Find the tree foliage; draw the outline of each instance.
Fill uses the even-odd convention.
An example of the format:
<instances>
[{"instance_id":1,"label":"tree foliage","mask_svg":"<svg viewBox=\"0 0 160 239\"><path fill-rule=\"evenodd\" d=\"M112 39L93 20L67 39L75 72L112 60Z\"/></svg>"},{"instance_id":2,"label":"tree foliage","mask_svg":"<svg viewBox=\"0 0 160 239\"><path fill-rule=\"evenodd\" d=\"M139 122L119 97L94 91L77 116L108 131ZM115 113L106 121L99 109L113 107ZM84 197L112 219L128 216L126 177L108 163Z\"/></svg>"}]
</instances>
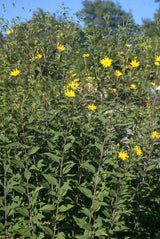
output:
<instances>
[{"instance_id":1,"label":"tree foliage","mask_svg":"<svg viewBox=\"0 0 160 239\"><path fill-rule=\"evenodd\" d=\"M93 2L89 0L86 0L82 2L82 3L84 7L81 12L84 16L85 25L86 24L94 23L93 24L103 28L105 29L109 27L109 26L113 28L117 27L117 25L121 25L122 26L126 25L129 19L131 19L131 15L132 14L124 12L121 7L118 3L117 5L111 1L107 1L97 0L93 1Z\"/></svg>"}]
</instances>

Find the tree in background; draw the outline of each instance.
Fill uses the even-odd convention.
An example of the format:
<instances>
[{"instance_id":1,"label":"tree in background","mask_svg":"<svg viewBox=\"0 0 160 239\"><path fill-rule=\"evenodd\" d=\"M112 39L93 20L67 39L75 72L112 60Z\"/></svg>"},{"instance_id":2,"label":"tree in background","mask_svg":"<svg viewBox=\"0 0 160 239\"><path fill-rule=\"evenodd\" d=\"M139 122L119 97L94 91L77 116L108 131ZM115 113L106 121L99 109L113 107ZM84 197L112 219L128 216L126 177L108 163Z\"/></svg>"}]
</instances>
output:
<instances>
[{"instance_id":1,"label":"tree in background","mask_svg":"<svg viewBox=\"0 0 160 239\"><path fill-rule=\"evenodd\" d=\"M144 19L143 21L145 31L146 29L146 34L152 38L159 37L160 37L160 7L154 15L154 20L152 21L149 19ZM160 0L155 0L155 2L159 2L160 4Z\"/></svg>"},{"instance_id":2,"label":"tree in background","mask_svg":"<svg viewBox=\"0 0 160 239\"><path fill-rule=\"evenodd\" d=\"M93 24L103 28L104 29L105 29L109 26L112 26L110 27L114 28L118 25L122 25L122 26L126 25L129 19L130 19L131 21L132 17L130 13L127 13L123 10L122 10L120 5L118 3L117 5L111 1L108 1L96 0L93 2L88 0L84 0L82 3L84 7L81 11L80 13L84 16L84 21L87 25L91 23L93 23ZM132 19L133 23L135 22Z\"/></svg>"}]
</instances>

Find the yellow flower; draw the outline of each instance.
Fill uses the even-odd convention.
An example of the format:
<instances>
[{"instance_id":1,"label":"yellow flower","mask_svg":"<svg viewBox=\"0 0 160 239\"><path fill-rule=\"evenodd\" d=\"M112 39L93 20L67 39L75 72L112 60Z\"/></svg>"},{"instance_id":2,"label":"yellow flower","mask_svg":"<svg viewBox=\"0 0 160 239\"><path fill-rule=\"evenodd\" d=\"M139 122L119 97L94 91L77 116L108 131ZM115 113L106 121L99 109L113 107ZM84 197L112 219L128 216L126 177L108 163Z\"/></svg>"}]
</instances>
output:
<instances>
[{"instance_id":1,"label":"yellow flower","mask_svg":"<svg viewBox=\"0 0 160 239\"><path fill-rule=\"evenodd\" d=\"M65 92L65 95L71 98L76 96L75 95L75 94L73 90L68 90L68 88Z\"/></svg>"},{"instance_id":2,"label":"yellow flower","mask_svg":"<svg viewBox=\"0 0 160 239\"><path fill-rule=\"evenodd\" d=\"M68 87L72 87L70 88L75 89L80 85L75 81L77 81L77 79L73 81L69 84L68 83Z\"/></svg>"},{"instance_id":3,"label":"yellow flower","mask_svg":"<svg viewBox=\"0 0 160 239\"><path fill-rule=\"evenodd\" d=\"M132 60L130 64L132 67L138 67L140 63L139 61L137 62L136 60Z\"/></svg>"},{"instance_id":4,"label":"yellow flower","mask_svg":"<svg viewBox=\"0 0 160 239\"><path fill-rule=\"evenodd\" d=\"M103 66L104 67L110 67L112 63L113 60L110 59L106 57L107 58L102 59L100 62Z\"/></svg>"},{"instance_id":5,"label":"yellow flower","mask_svg":"<svg viewBox=\"0 0 160 239\"><path fill-rule=\"evenodd\" d=\"M76 51L77 55L79 52L80 51Z\"/></svg>"},{"instance_id":6,"label":"yellow flower","mask_svg":"<svg viewBox=\"0 0 160 239\"><path fill-rule=\"evenodd\" d=\"M44 226L50 226L51 223L49 221L45 221L41 224Z\"/></svg>"},{"instance_id":7,"label":"yellow flower","mask_svg":"<svg viewBox=\"0 0 160 239\"><path fill-rule=\"evenodd\" d=\"M7 31L6 30L6 34L9 34L13 33L14 30L12 29Z\"/></svg>"},{"instance_id":8,"label":"yellow flower","mask_svg":"<svg viewBox=\"0 0 160 239\"><path fill-rule=\"evenodd\" d=\"M118 77L122 75L122 73L118 70L117 69L114 73L115 76Z\"/></svg>"},{"instance_id":9,"label":"yellow flower","mask_svg":"<svg viewBox=\"0 0 160 239\"><path fill-rule=\"evenodd\" d=\"M146 44L145 49L152 48L152 46L151 45L147 45Z\"/></svg>"},{"instance_id":10,"label":"yellow flower","mask_svg":"<svg viewBox=\"0 0 160 239\"><path fill-rule=\"evenodd\" d=\"M126 47L129 48L133 45L131 44L125 44Z\"/></svg>"},{"instance_id":11,"label":"yellow flower","mask_svg":"<svg viewBox=\"0 0 160 239\"><path fill-rule=\"evenodd\" d=\"M83 54L83 56L84 58L89 57L90 54Z\"/></svg>"},{"instance_id":12,"label":"yellow flower","mask_svg":"<svg viewBox=\"0 0 160 239\"><path fill-rule=\"evenodd\" d=\"M149 83L154 86L155 86L155 83L153 82Z\"/></svg>"},{"instance_id":13,"label":"yellow flower","mask_svg":"<svg viewBox=\"0 0 160 239\"><path fill-rule=\"evenodd\" d=\"M10 72L11 77L12 76L16 76L19 75L20 71L20 69L19 71L16 67L16 69Z\"/></svg>"},{"instance_id":14,"label":"yellow flower","mask_svg":"<svg viewBox=\"0 0 160 239\"><path fill-rule=\"evenodd\" d=\"M156 61L157 62L154 62L155 65L160 66L160 63Z\"/></svg>"},{"instance_id":15,"label":"yellow flower","mask_svg":"<svg viewBox=\"0 0 160 239\"><path fill-rule=\"evenodd\" d=\"M9 42L9 45L13 46L13 43L11 42Z\"/></svg>"},{"instance_id":16,"label":"yellow flower","mask_svg":"<svg viewBox=\"0 0 160 239\"><path fill-rule=\"evenodd\" d=\"M88 105L88 109L92 110L93 111L97 110L96 109L96 107L93 103Z\"/></svg>"},{"instance_id":17,"label":"yellow flower","mask_svg":"<svg viewBox=\"0 0 160 239\"><path fill-rule=\"evenodd\" d=\"M76 76L76 73L75 73L71 75L73 76L72 77Z\"/></svg>"},{"instance_id":18,"label":"yellow flower","mask_svg":"<svg viewBox=\"0 0 160 239\"><path fill-rule=\"evenodd\" d=\"M123 160L125 160L130 157L126 154L128 153L122 152L120 152L118 156L120 158Z\"/></svg>"},{"instance_id":19,"label":"yellow flower","mask_svg":"<svg viewBox=\"0 0 160 239\"><path fill-rule=\"evenodd\" d=\"M131 84L130 88L133 89L137 89L137 86L135 84Z\"/></svg>"},{"instance_id":20,"label":"yellow flower","mask_svg":"<svg viewBox=\"0 0 160 239\"><path fill-rule=\"evenodd\" d=\"M108 91L109 89L112 93L116 93L116 89L114 88L110 88L109 86Z\"/></svg>"},{"instance_id":21,"label":"yellow flower","mask_svg":"<svg viewBox=\"0 0 160 239\"><path fill-rule=\"evenodd\" d=\"M58 41L57 45L57 49L60 51L64 51L65 50L65 46L61 44L60 45Z\"/></svg>"},{"instance_id":22,"label":"yellow flower","mask_svg":"<svg viewBox=\"0 0 160 239\"><path fill-rule=\"evenodd\" d=\"M157 56L155 60L155 61L160 62L160 56Z\"/></svg>"},{"instance_id":23,"label":"yellow flower","mask_svg":"<svg viewBox=\"0 0 160 239\"><path fill-rule=\"evenodd\" d=\"M158 131L153 131L151 135L151 136L153 139L158 138L160 138L160 134L158 133L156 132Z\"/></svg>"},{"instance_id":24,"label":"yellow flower","mask_svg":"<svg viewBox=\"0 0 160 239\"><path fill-rule=\"evenodd\" d=\"M35 59L41 59L43 57L41 56L43 55L39 54L35 56Z\"/></svg>"},{"instance_id":25,"label":"yellow flower","mask_svg":"<svg viewBox=\"0 0 160 239\"><path fill-rule=\"evenodd\" d=\"M138 156L141 156L142 155L142 151L140 147L139 146L135 146L134 149L134 150Z\"/></svg>"}]
</instances>

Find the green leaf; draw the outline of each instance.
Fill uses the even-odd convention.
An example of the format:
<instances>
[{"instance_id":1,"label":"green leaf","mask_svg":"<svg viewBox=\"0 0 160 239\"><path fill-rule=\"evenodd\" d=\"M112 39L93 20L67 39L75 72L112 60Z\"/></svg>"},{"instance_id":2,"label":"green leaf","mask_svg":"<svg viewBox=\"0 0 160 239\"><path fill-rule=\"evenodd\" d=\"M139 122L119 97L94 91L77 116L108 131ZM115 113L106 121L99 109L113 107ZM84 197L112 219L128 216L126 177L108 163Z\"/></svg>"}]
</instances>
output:
<instances>
[{"instance_id":1,"label":"green leaf","mask_svg":"<svg viewBox=\"0 0 160 239\"><path fill-rule=\"evenodd\" d=\"M75 163L72 162L68 164L63 167L63 175L67 174L75 164Z\"/></svg>"},{"instance_id":2,"label":"green leaf","mask_svg":"<svg viewBox=\"0 0 160 239\"><path fill-rule=\"evenodd\" d=\"M84 187L79 186L81 187L79 187L80 192L86 196L86 197L91 198L92 198L92 192L88 189Z\"/></svg>"},{"instance_id":3,"label":"green leaf","mask_svg":"<svg viewBox=\"0 0 160 239\"><path fill-rule=\"evenodd\" d=\"M57 179L52 176L48 174L43 174L44 178L48 181L48 183L53 185L58 186L58 182Z\"/></svg>"},{"instance_id":4,"label":"green leaf","mask_svg":"<svg viewBox=\"0 0 160 239\"><path fill-rule=\"evenodd\" d=\"M46 226L43 226L42 229L46 235L50 236L50 239L53 234L53 230Z\"/></svg>"},{"instance_id":5,"label":"green leaf","mask_svg":"<svg viewBox=\"0 0 160 239\"><path fill-rule=\"evenodd\" d=\"M91 231L91 227L93 227L83 219L82 218L78 218L74 216L73 217L75 221L79 227L85 230Z\"/></svg>"},{"instance_id":6,"label":"green leaf","mask_svg":"<svg viewBox=\"0 0 160 239\"><path fill-rule=\"evenodd\" d=\"M86 162L84 163L82 163L81 166L82 167L86 169L90 172L95 173L95 167L92 165Z\"/></svg>"},{"instance_id":7,"label":"green leaf","mask_svg":"<svg viewBox=\"0 0 160 239\"><path fill-rule=\"evenodd\" d=\"M15 211L23 216L28 217L29 217L29 210L26 209L28 208L22 207L18 208L15 208Z\"/></svg>"},{"instance_id":8,"label":"green leaf","mask_svg":"<svg viewBox=\"0 0 160 239\"><path fill-rule=\"evenodd\" d=\"M89 209L85 208L82 208L81 212L87 216L87 217L92 218L93 218L93 214L91 213Z\"/></svg>"},{"instance_id":9,"label":"green leaf","mask_svg":"<svg viewBox=\"0 0 160 239\"><path fill-rule=\"evenodd\" d=\"M61 232L56 235L56 239L65 239L66 238L64 233L62 232Z\"/></svg>"},{"instance_id":10,"label":"green leaf","mask_svg":"<svg viewBox=\"0 0 160 239\"><path fill-rule=\"evenodd\" d=\"M0 141L7 142L5 143L9 142L9 139L5 136L2 134L0 134Z\"/></svg>"},{"instance_id":11,"label":"green leaf","mask_svg":"<svg viewBox=\"0 0 160 239\"><path fill-rule=\"evenodd\" d=\"M72 206L75 206L70 204L66 206L64 205L60 206L59 209L60 212L64 212L70 210L72 208L74 207Z\"/></svg>"},{"instance_id":12,"label":"green leaf","mask_svg":"<svg viewBox=\"0 0 160 239\"><path fill-rule=\"evenodd\" d=\"M54 154L50 153L43 153L52 159L54 161L52 162L56 162L59 163L61 158Z\"/></svg>"},{"instance_id":13,"label":"green leaf","mask_svg":"<svg viewBox=\"0 0 160 239\"><path fill-rule=\"evenodd\" d=\"M99 152L102 152L103 146L103 145L95 142L95 146L101 151Z\"/></svg>"},{"instance_id":14,"label":"green leaf","mask_svg":"<svg viewBox=\"0 0 160 239\"><path fill-rule=\"evenodd\" d=\"M23 162L19 160L12 160L12 162L11 162L14 166L16 168L20 168L24 169L25 167Z\"/></svg>"},{"instance_id":15,"label":"green leaf","mask_svg":"<svg viewBox=\"0 0 160 239\"><path fill-rule=\"evenodd\" d=\"M100 236L105 235L103 236L108 236L108 234L107 234L105 229L99 229L101 230L97 230L95 233L95 236Z\"/></svg>"},{"instance_id":16,"label":"green leaf","mask_svg":"<svg viewBox=\"0 0 160 239\"><path fill-rule=\"evenodd\" d=\"M156 168L156 165L154 164L152 164L148 166L146 170L146 172L151 171L151 170Z\"/></svg>"},{"instance_id":17,"label":"green leaf","mask_svg":"<svg viewBox=\"0 0 160 239\"><path fill-rule=\"evenodd\" d=\"M39 209L42 211L54 211L55 210L55 206L51 204L46 204L48 205L45 205Z\"/></svg>"},{"instance_id":18,"label":"green leaf","mask_svg":"<svg viewBox=\"0 0 160 239\"><path fill-rule=\"evenodd\" d=\"M26 189L21 186L14 186L14 188L13 189L19 193L22 194L26 194Z\"/></svg>"},{"instance_id":19,"label":"green leaf","mask_svg":"<svg viewBox=\"0 0 160 239\"><path fill-rule=\"evenodd\" d=\"M40 147L36 146L32 148L29 154L30 155L34 154L38 151Z\"/></svg>"},{"instance_id":20,"label":"green leaf","mask_svg":"<svg viewBox=\"0 0 160 239\"><path fill-rule=\"evenodd\" d=\"M68 143L67 145L66 143L65 150L65 151L69 150L72 146L72 143Z\"/></svg>"}]
</instances>

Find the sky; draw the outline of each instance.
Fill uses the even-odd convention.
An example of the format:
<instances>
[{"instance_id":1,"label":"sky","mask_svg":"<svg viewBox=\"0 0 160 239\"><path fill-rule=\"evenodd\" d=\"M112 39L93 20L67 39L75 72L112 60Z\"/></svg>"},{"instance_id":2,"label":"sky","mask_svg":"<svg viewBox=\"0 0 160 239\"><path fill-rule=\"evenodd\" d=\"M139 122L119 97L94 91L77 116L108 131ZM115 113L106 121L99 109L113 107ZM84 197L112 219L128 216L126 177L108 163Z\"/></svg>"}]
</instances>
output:
<instances>
[{"instance_id":1,"label":"sky","mask_svg":"<svg viewBox=\"0 0 160 239\"><path fill-rule=\"evenodd\" d=\"M23 19L20 21L24 22L31 19L33 15L33 13L38 7L43 9L44 11L48 11L52 14L54 13L58 15L56 12L57 10L61 10L62 5L60 4L64 3L64 6L69 8L69 13L71 16L78 11L79 11L83 8L82 1L80 0L0 0L0 17L2 17L6 20L10 21L17 16L21 17ZM124 11L128 13L129 12L132 14L133 18L137 24L142 24L142 19L149 19L153 20L154 14L159 7L159 4L154 2L156 1L154 0L111 0L115 3L119 3ZM5 12L2 6L3 3L5 6ZM14 2L16 8L13 7L12 2ZM31 9L31 11L28 10Z\"/></svg>"}]
</instances>

